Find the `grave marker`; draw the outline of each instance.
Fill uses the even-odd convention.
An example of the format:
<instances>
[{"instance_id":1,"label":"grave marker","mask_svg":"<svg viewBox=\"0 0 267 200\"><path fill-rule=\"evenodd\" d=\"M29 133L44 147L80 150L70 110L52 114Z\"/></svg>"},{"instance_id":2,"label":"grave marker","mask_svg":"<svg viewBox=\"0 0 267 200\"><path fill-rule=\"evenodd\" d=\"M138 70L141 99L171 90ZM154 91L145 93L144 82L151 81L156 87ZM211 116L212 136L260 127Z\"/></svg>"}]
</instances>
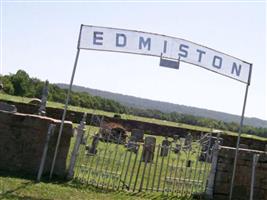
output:
<instances>
[{"instance_id":1,"label":"grave marker","mask_svg":"<svg viewBox=\"0 0 267 200\"><path fill-rule=\"evenodd\" d=\"M155 148L156 142L156 138L154 137L149 136L145 138L145 141L143 146L142 159L143 162L151 162L153 161Z\"/></svg>"},{"instance_id":2,"label":"grave marker","mask_svg":"<svg viewBox=\"0 0 267 200\"><path fill-rule=\"evenodd\" d=\"M167 139L167 138L166 136L165 140L162 141L162 146L160 154L160 156L167 156L168 154L171 142Z\"/></svg>"},{"instance_id":3,"label":"grave marker","mask_svg":"<svg viewBox=\"0 0 267 200\"><path fill-rule=\"evenodd\" d=\"M136 142L143 142L144 141L143 136L144 138L144 131L139 129L132 129L131 134L131 135Z\"/></svg>"},{"instance_id":4,"label":"grave marker","mask_svg":"<svg viewBox=\"0 0 267 200\"><path fill-rule=\"evenodd\" d=\"M46 106L48 94L48 86L49 82L46 80L45 84L43 88L42 95L41 104L38 110L38 114L42 116L45 116L46 114Z\"/></svg>"}]
</instances>

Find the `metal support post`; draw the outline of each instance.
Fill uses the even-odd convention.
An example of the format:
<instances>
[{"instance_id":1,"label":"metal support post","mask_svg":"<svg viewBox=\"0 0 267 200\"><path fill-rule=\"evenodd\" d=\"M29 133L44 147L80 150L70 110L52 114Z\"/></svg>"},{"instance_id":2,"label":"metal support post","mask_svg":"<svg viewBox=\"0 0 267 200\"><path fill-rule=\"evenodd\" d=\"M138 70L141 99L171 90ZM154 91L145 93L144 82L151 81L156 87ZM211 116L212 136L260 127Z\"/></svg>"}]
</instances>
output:
<instances>
[{"instance_id":1,"label":"metal support post","mask_svg":"<svg viewBox=\"0 0 267 200\"><path fill-rule=\"evenodd\" d=\"M68 105L70 96L70 94L72 87L75 74L78 61L80 50L79 45L80 47L80 41L82 26L84 25L81 25L80 30L79 37L78 41L77 50L76 56L73 69L71 78L70 82L66 99L64 110L62 117L60 128L57 140L56 146L52 163L51 168L49 179L51 180L52 178L53 173L56 159L58 151L58 149L60 142L63 129L64 123L64 122L66 115Z\"/></svg>"},{"instance_id":2,"label":"metal support post","mask_svg":"<svg viewBox=\"0 0 267 200\"><path fill-rule=\"evenodd\" d=\"M248 82L246 86L245 96L244 99L242 113L241 117L240 124L236 146L235 156L233 170L231 182L230 191L229 200L232 200L233 189L234 185L236 169L237 160L239 148L240 140L241 135L242 131L244 117L246 104L248 92L248 89L250 84L252 69L252 65L251 63L249 73Z\"/></svg>"}]
</instances>

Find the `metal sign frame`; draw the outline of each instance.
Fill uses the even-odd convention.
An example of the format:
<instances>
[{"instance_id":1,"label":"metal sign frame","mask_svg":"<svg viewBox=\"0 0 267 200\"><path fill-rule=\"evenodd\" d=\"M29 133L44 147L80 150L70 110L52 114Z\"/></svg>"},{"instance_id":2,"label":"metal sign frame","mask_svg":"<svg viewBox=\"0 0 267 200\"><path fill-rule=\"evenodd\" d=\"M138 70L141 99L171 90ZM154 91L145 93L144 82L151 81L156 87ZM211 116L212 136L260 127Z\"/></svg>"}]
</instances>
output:
<instances>
[{"instance_id":1,"label":"metal sign frame","mask_svg":"<svg viewBox=\"0 0 267 200\"><path fill-rule=\"evenodd\" d=\"M53 174L55 164L57 156L58 150L58 149L60 142L64 124L65 119L69 101L71 91L78 62L80 51L80 49L85 49L80 47L82 28L86 25L81 24L79 34L77 45L77 50L72 73L69 86L65 104L60 127L56 145L53 159L49 178L51 179ZM230 200L232 199L233 187L235 179L236 167L238 155L240 140L243 125L245 110L247 99L249 86L251 81L252 68L252 64L249 63L250 67L249 70L249 74L247 83L240 81L241 82L246 84L245 96L244 97L242 112L240 119L240 123L239 128L235 154L234 164L231 182L230 193L229 198ZM217 72L210 70L211 71L215 73ZM182 60L181 60L179 61L186 62ZM237 81L239 80L235 79L233 79ZM227 77L230 78L232 77Z\"/></svg>"}]
</instances>

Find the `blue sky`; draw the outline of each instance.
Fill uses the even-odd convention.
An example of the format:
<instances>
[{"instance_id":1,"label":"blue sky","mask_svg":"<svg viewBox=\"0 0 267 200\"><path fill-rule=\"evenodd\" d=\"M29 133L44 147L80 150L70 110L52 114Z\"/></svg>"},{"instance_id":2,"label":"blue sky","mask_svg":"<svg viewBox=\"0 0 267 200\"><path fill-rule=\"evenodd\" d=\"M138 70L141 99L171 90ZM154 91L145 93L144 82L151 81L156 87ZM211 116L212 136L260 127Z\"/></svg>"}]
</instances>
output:
<instances>
[{"instance_id":1,"label":"blue sky","mask_svg":"<svg viewBox=\"0 0 267 200\"><path fill-rule=\"evenodd\" d=\"M25 70L32 76L55 83L69 83L74 61L80 24L84 24L102 26L131 29L168 35L186 39L215 49L253 63L252 81L249 92L246 112L246 116L267 119L266 108L266 51L265 47L266 41L266 32L265 3L258 2L238 3L181 3L177 2L167 3L161 2L155 3L124 3L120 2L114 3L90 3L36 2L20 2L2 1L2 11L1 74L15 73L19 69ZM186 63L181 63L179 71L159 67L159 58L107 52L102 52L82 50L80 56L74 84L92 88L163 101L226 112L240 115L242 107L245 89L245 85L239 82Z\"/></svg>"}]
</instances>

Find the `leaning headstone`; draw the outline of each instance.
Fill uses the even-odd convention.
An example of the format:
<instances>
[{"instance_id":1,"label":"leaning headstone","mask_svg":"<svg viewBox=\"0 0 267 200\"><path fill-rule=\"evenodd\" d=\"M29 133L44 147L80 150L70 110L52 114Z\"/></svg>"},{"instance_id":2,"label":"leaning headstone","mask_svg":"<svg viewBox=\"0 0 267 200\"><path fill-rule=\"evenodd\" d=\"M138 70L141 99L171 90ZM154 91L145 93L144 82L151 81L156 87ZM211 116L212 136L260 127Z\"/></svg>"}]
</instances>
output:
<instances>
[{"instance_id":1,"label":"leaning headstone","mask_svg":"<svg viewBox=\"0 0 267 200\"><path fill-rule=\"evenodd\" d=\"M132 129L131 134L132 137L135 138L136 143L137 142L143 142L144 140L143 139L144 135L144 131L139 129Z\"/></svg>"},{"instance_id":2,"label":"leaning headstone","mask_svg":"<svg viewBox=\"0 0 267 200\"><path fill-rule=\"evenodd\" d=\"M0 110L10 112L17 112L17 109L15 105L12 105L4 102L0 102Z\"/></svg>"},{"instance_id":3,"label":"leaning headstone","mask_svg":"<svg viewBox=\"0 0 267 200\"><path fill-rule=\"evenodd\" d=\"M144 142L142 154L142 161L145 162L152 162L154 157L154 153L156 144L156 138L154 137L149 136L147 137L146 137Z\"/></svg>"},{"instance_id":4,"label":"leaning headstone","mask_svg":"<svg viewBox=\"0 0 267 200\"><path fill-rule=\"evenodd\" d=\"M48 86L49 82L46 80L45 84L43 88L42 95L41 104L38 111L38 114L44 116L46 115L46 107L48 95Z\"/></svg>"},{"instance_id":5,"label":"leaning headstone","mask_svg":"<svg viewBox=\"0 0 267 200\"><path fill-rule=\"evenodd\" d=\"M166 139L162 141L162 145L160 153L160 156L164 157L168 155L169 150L171 142L166 138L164 138Z\"/></svg>"}]
</instances>

